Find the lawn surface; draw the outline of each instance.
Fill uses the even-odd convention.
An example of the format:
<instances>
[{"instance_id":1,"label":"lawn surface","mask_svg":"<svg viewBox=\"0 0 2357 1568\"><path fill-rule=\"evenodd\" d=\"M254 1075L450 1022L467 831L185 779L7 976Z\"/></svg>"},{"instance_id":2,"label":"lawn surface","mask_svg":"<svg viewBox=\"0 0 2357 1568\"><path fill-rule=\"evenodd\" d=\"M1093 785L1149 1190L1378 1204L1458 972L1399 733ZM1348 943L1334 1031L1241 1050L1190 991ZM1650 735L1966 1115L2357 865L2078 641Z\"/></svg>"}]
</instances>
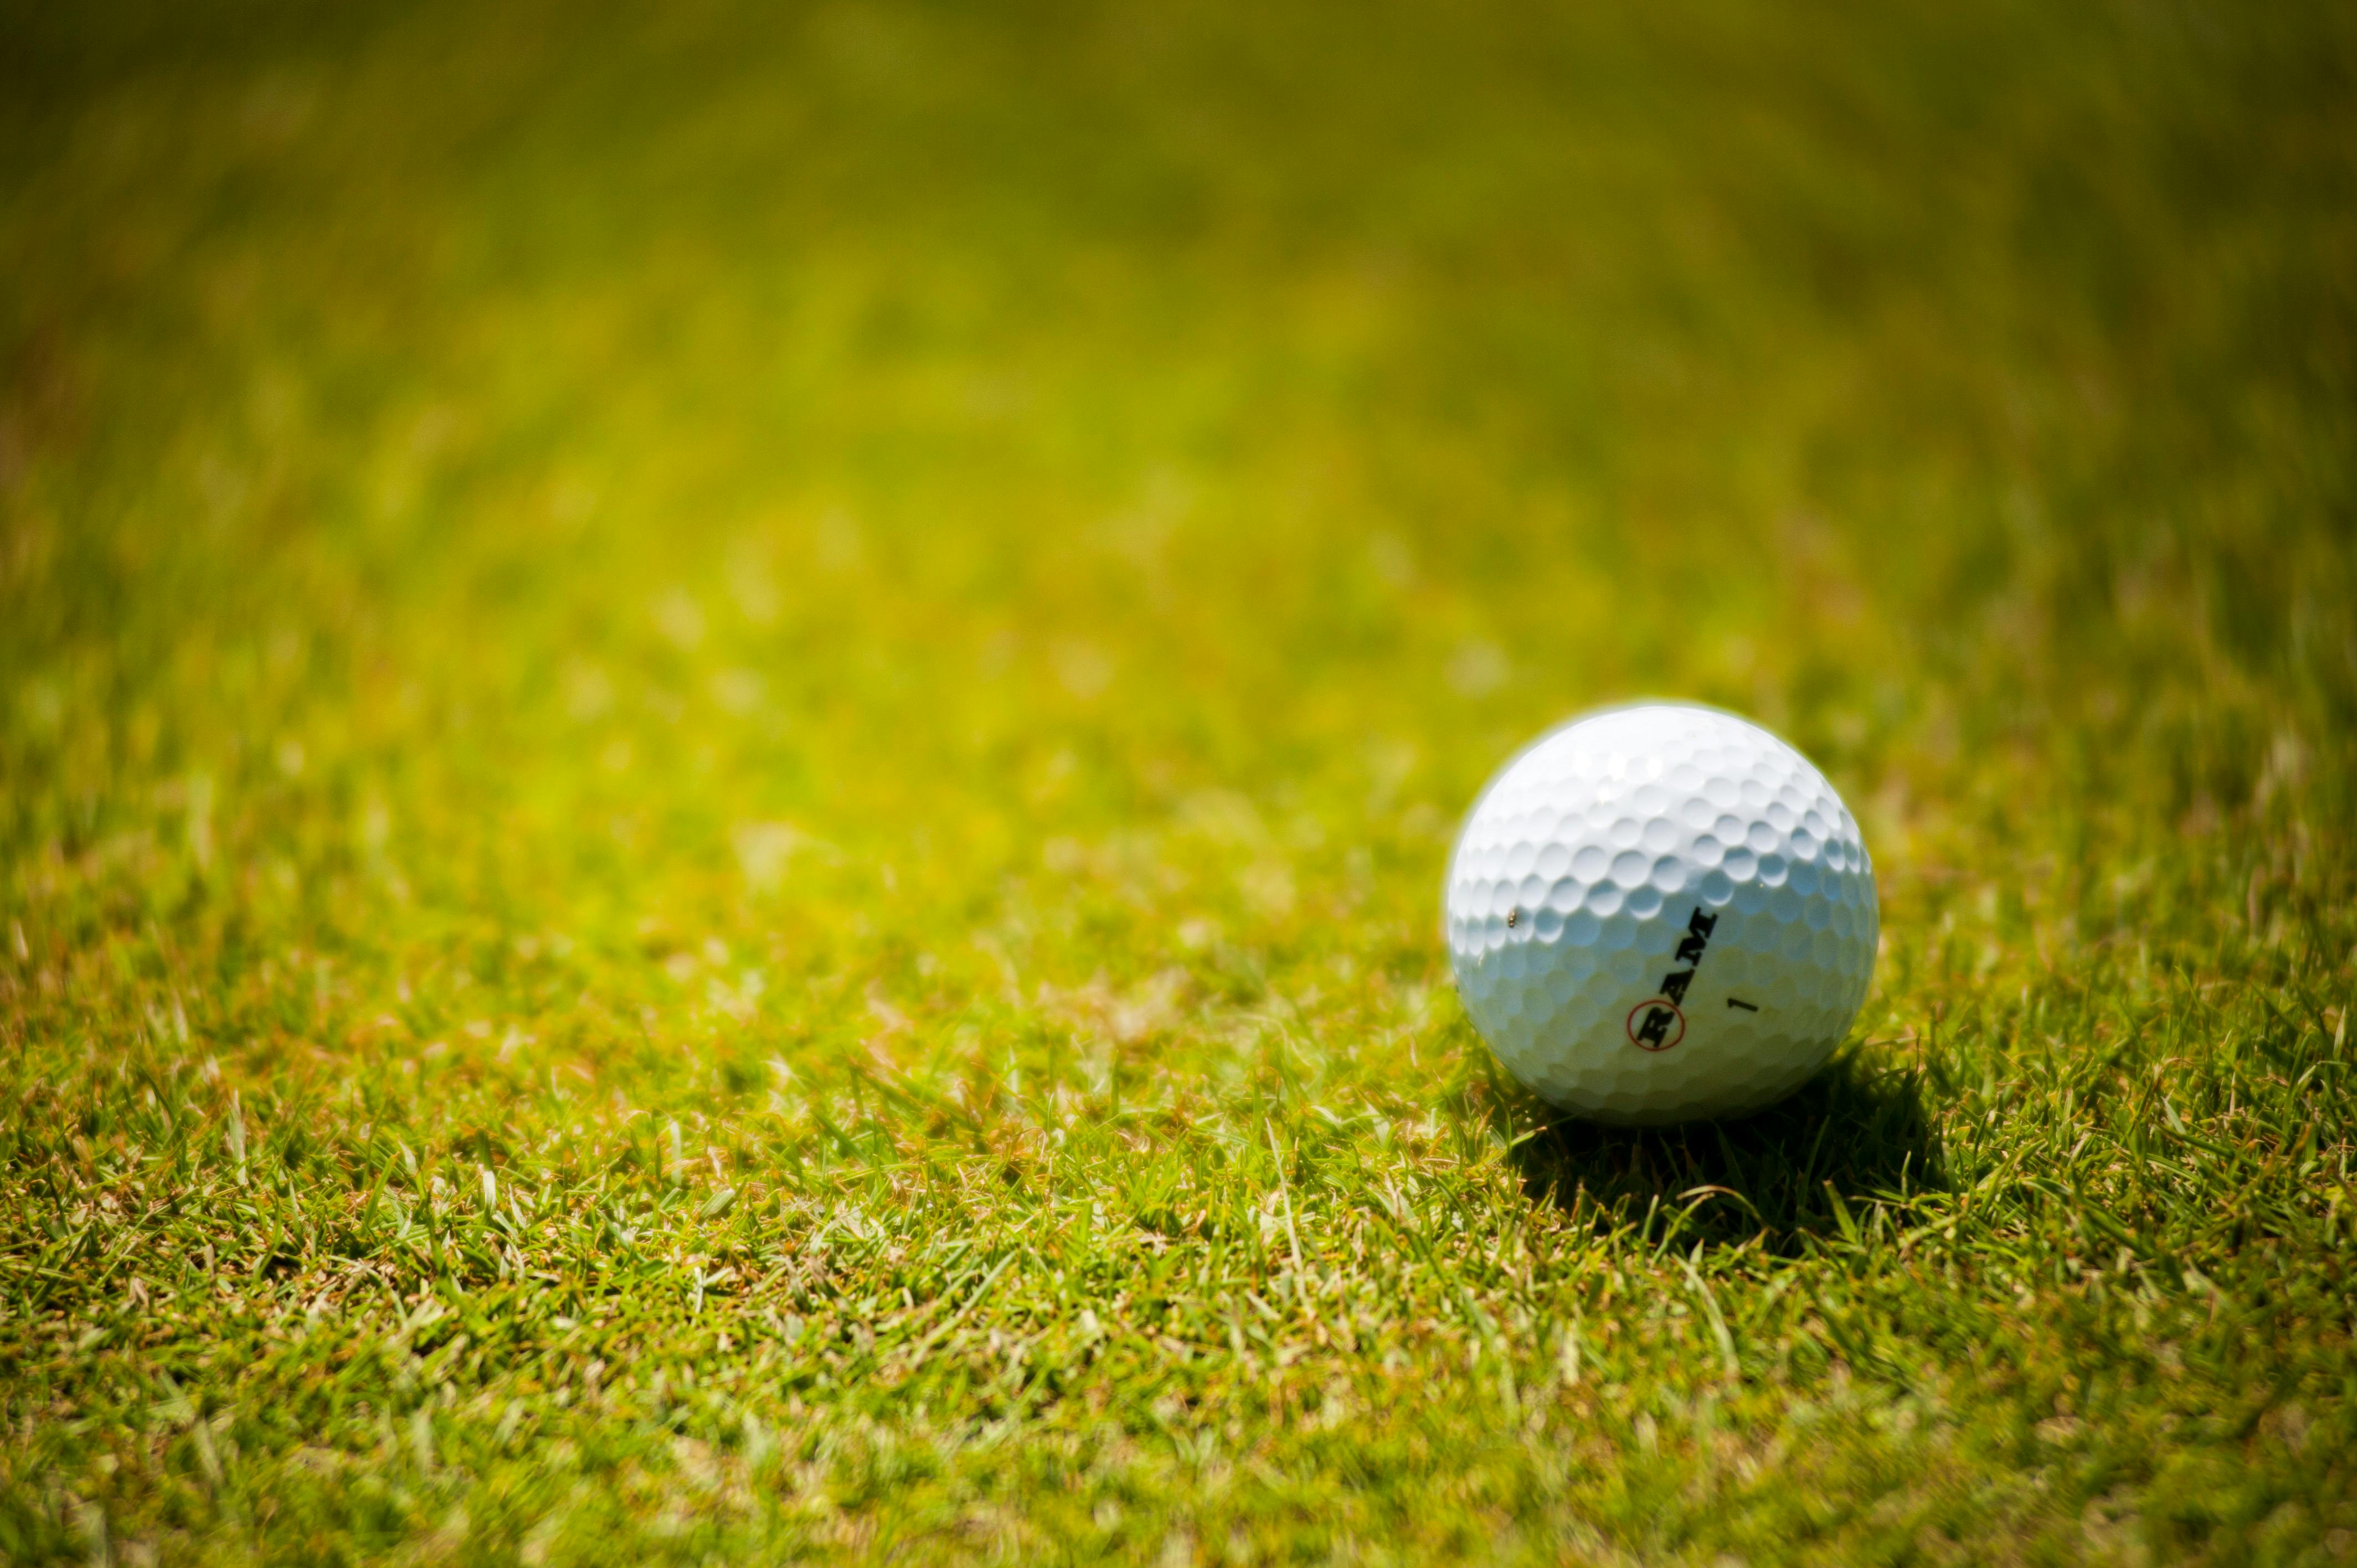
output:
<instances>
[{"instance_id":1,"label":"lawn surface","mask_svg":"<svg viewBox=\"0 0 2357 1568\"><path fill-rule=\"evenodd\" d=\"M883 1561L2339 1562L2355 1553L2357 1139L2357 11L2333 4L1454 5L44 5L5 0L0 96L0 1557L15 1563ZM1874 995L1833 1067L1790 1104L1746 1122L1629 1136L1558 1125L1496 1071L1457 1006L1437 939L1437 882L1455 819L1517 743L1583 705L1651 693L1726 703L1791 736L1846 792L1877 855L1885 938Z\"/></svg>"}]
</instances>

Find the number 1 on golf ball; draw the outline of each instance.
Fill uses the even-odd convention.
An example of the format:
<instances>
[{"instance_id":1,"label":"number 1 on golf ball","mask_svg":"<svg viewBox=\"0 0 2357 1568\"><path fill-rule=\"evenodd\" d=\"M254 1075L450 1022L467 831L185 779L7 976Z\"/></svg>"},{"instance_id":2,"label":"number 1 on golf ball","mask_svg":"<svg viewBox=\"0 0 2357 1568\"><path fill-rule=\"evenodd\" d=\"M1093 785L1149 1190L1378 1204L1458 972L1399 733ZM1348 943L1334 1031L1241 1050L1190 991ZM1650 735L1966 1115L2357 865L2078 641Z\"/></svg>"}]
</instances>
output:
<instances>
[{"instance_id":1,"label":"number 1 on golf ball","mask_svg":"<svg viewBox=\"0 0 2357 1568\"><path fill-rule=\"evenodd\" d=\"M1825 779L1799 753L1760 726L1697 705L1654 703L1596 712L1550 731L1510 761L1474 802L1450 856L1445 895L1445 933L1464 1007L1498 1058L1530 1090L1556 1107L1598 1122L1630 1125L1738 1116L1779 1100L1813 1075L1844 1036L1866 995L1877 951L1879 911L1870 863L1856 822Z\"/></svg>"}]
</instances>

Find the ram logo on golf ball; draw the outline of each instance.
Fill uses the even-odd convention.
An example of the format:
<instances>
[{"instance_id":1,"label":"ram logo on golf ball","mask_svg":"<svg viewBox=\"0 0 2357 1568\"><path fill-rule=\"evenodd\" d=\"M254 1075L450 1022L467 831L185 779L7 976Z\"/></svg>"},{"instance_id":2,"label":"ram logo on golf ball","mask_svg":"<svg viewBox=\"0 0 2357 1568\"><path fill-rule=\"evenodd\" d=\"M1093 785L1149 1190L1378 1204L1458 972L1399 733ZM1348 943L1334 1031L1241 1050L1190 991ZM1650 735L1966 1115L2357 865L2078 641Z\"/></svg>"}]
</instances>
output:
<instances>
[{"instance_id":1,"label":"ram logo on golf ball","mask_svg":"<svg viewBox=\"0 0 2357 1568\"><path fill-rule=\"evenodd\" d=\"M1684 1038L1687 1024L1679 1004L1684 1001L1718 917L1695 907L1690 916L1687 931L1677 949L1675 961L1690 966L1663 977L1659 995L1632 1008L1627 1025L1631 1040L1646 1050L1658 1052L1672 1048Z\"/></svg>"},{"instance_id":2,"label":"ram logo on golf ball","mask_svg":"<svg viewBox=\"0 0 2357 1568\"><path fill-rule=\"evenodd\" d=\"M1856 821L1818 770L1782 741L1742 719L1704 706L1655 703L1594 713L1549 732L1508 763L1473 804L1451 855L1444 897L1446 939L1466 1012L1505 1067L1544 1100L1590 1119L1630 1125L1740 1115L1780 1099L1813 1074L1846 1033L1867 993L1879 931L1872 868Z\"/></svg>"}]
</instances>

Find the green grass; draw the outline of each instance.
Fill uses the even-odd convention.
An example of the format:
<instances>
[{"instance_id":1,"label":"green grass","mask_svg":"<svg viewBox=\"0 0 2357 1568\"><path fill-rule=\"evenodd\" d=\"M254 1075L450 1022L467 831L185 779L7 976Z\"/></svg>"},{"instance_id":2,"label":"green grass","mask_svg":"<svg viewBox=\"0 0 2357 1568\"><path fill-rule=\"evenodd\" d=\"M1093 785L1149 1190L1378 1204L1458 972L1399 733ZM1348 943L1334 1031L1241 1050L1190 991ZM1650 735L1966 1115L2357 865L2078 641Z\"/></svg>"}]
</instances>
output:
<instances>
[{"instance_id":1,"label":"green grass","mask_svg":"<svg viewBox=\"0 0 2357 1568\"><path fill-rule=\"evenodd\" d=\"M11 1563L854 1560L2335 1563L2357 1544L2351 1012L2357 908L2357 19L2331 4L1428 5L812 5L38 6L0 7L0 1552ZM1846 792L1877 856L1886 935L1873 997L1833 1068L1791 1103L1743 1123L1629 1135L1557 1125L1496 1071L1456 1005L1437 935L1438 875L1456 815L1517 743L1583 705L1652 692L1726 703L1786 732Z\"/></svg>"}]
</instances>

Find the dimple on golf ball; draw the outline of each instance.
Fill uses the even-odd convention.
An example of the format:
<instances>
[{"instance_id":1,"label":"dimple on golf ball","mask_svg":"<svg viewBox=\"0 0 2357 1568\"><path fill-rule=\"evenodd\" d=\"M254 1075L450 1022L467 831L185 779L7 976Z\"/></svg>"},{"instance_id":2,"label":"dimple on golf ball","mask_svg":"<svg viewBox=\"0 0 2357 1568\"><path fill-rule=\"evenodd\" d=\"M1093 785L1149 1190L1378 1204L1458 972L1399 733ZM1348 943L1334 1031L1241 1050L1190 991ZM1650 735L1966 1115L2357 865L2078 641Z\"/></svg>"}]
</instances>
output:
<instances>
[{"instance_id":1,"label":"dimple on golf ball","mask_svg":"<svg viewBox=\"0 0 2357 1568\"><path fill-rule=\"evenodd\" d=\"M1597 712L1553 729L1510 761L1476 800L1452 850L1445 891L1445 933L1464 1008L1501 1062L1528 1088L1555 1107L1598 1122L1634 1125L1742 1115L1783 1097L1815 1072L1846 1034L1867 992L1878 940L1878 907L1871 865L1857 822L1826 779L1798 752L1760 727L1720 711L1690 704L1652 703Z\"/></svg>"}]
</instances>

